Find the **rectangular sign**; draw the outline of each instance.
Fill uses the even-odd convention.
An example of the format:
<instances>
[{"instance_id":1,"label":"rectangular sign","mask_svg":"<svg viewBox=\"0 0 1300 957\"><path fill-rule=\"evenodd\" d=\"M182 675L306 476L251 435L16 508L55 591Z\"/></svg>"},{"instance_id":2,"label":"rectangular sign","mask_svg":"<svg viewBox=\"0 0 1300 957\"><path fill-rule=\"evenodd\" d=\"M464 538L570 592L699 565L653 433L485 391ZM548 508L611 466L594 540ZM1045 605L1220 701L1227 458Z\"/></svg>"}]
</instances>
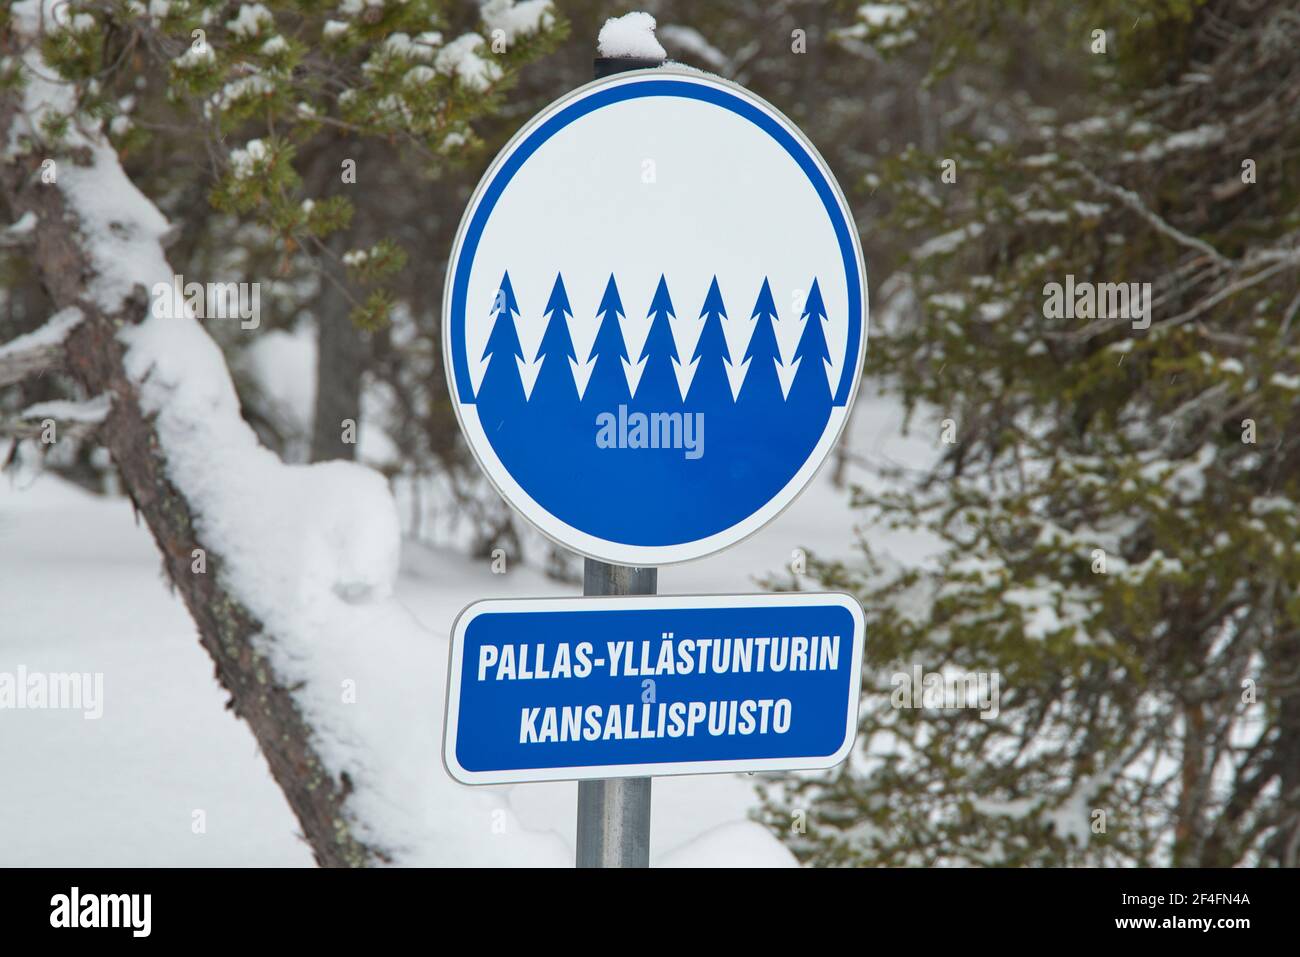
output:
<instances>
[{"instance_id":1,"label":"rectangular sign","mask_svg":"<svg viewBox=\"0 0 1300 957\"><path fill-rule=\"evenodd\" d=\"M443 754L450 775L466 784L828 768L847 757L855 736L864 633L862 608L853 597L836 592L731 596L641 596L479 601L463 610L453 629Z\"/></svg>"}]
</instances>

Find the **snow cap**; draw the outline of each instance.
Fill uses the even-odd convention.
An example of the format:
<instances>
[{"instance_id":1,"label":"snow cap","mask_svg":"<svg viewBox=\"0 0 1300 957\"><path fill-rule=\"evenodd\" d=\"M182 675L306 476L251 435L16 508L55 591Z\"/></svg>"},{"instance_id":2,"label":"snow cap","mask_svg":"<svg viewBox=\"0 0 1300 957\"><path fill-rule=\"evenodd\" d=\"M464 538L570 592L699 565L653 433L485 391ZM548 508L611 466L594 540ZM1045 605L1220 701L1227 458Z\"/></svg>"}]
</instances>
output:
<instances>
[{"instance_id":1,"label":"snow cap","mask_svg":"<svg viewBox=\"0 0 1300 957\"><path fill-rule=\"evenodd\" d=\"M598 56L606 58L667 59L667 53L655 36L656 20L652 15L638 11L607 20L598 35Z\"/></svg>"}]
</instances>

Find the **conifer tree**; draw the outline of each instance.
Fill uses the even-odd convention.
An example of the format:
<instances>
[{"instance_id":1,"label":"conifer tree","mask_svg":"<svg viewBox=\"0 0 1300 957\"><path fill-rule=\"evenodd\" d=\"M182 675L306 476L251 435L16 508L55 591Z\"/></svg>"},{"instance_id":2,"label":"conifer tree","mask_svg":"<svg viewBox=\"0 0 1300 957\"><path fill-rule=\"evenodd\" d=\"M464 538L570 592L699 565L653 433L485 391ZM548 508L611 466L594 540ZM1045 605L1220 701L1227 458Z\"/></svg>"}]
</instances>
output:
<instances>
[{"instance_id":1,"label":"conifer tree","mask_svg":"<svg viewBox=\"0 0 1300 957\"><path fill-rule=\"evenodd\" d=\"M667 408L681 404L681 396L675 371L678 358L676 345L669 317L675 317L675 310L664 277L660 275L648 312L651 323L641 353L640 361L644 363L635 396L637 406L644 409Z\"/></svg>"},{"instance_id":2,"label":"conifer tree","mask_svg":"<svg viewBox=\"0 0 1300 957\"><path fill-rule=\"evenodd\" d=\"M630 394L624 364L629 358L619 319L625 314L614 276L611 274L597 310L600 321L590 354L595 363L583 397L584 404L593 405L602 410L608 410L628 401Z\"/></svg>"},{"instance_id":3,"label":"conifer tree","mask_svg":"<svg viewBox=\"0 0 1300 957\"><path fill-rule=\"evenodd\" d=\"M798 363L787 400L791 407L801 409L802 413L815 414L823 408L830 409L831 395L826 364L830 356L824 325L827 315L818 281L814 278L801 314L803 323L793 360Z\"/></svg>"},{"instance_id":4,"label":"conifer tree","mask_svg":"<svg viewBox=\"0 0 1300 957\"><path fill-rule=\"evenodd\" d=\"M1008 50L990 37L1021 36L1014 75L1039 78L1025 98L994 87L983 104L989 135L955 136L876 165L866 184L893 207L888 229L913 240L888 309L874 303L868 375L903 393L914 428L943 452L935 471L917 478L886 469L855 491L863 520L925 534L941 544L930 562L910 565L873 547L868 529L856 560L813 560L809 571L822 586L855 590L867 611L868 656L857 754L837 773L771 792L770 822L810 862L864 864L1300 865L1300 548L1300 343L1297 339L1300 195L1282 157L1300 150L1300 100L1275 95L1300 83L1300 21L1283 1L1244 5L1137 3L1119 20L1108 3L997 5L910 0L889 17L869 16L846 29L853 41L914 58L959 83L1002 74ZM908 707L901 693L914 662L930 671L1000 678L1000 706L994 710ZM1076 310L1047 307L1066 285L1095 287ZM1126 304L1100 284L1138 283ZM806 833L792 833L790 813L803 809ZM1131 308L1150 282L1150 310Z\"/></svg>"},{"instance_id":5,"label":"conifer tree","mask_svg":"<svg viewBox=\"0 0 1300 957\"><path fill-rule=\"evenodd\" d=\"M159 548L163 568L185 603L235 714L247 721L319 864L349 867L390 862L395 845L366 824L349 799L372 773L340 765L303 694L304 676L286 670L280 650L293 644L292 611L276 618L257 603L278 585L251 587L231 569L257 559L223 544L214 527L238 527L248 510L212 506L215 483L185 473L178 463L229 441L231 448L255 449L218 351L192 316L170 318L170 373L128 366L126 337L150 324L150 282L198 266L204 280L265 284L267 315L300 308L315 280L348 304L341 319L375 329L390 319L390 283L405 262L400 248L384 230L360 240L347 232L355 205L344 193L360 149L380 160L358 172L375 178L420 154L424 170L441 168L473 141L471 123L495 106L515 67L556 36L558 20L546 1L515 8L505 0L488 0L465 16L443 0L328 4L281 0L234 4L215 0L44 0L0 5L0 143L0 199L14 218L41 223L21 252L26 285L40 289L23 324L76 317L76 333L58 337L21 376L60 366L60 389L114 398L96 434ZM322 487L266 456L259 481L284 492ZM150 411L148 389L201 389L205 402L166 401ZM494 52L479 29L509 38L508 51ZM7 280L3 342L10 340L13 302ZM319 394L331 395L339 383L321 372ZM357 466L341 464L330 474L358 479ZM322 260L354 276L343 283ZM12 383L13 370L0 368L0 386ZM221 215L204 215L208 197ZM202 555L211 575L191 564ZM334 488L366 488L363 480Z\"/></svg>"},{"instance_id":6,"label":"conifer tree","mask_svg":"<svg viewBox=\"0 0 1300 957\"><path fill-rule=\"evenodd\" d=\"M515 318L520 312L507 271L504 275L493 303L494 320L482 357L488 363L476 394L476 400L480 407L480 415L490 414L502 418L510 415L510 410L518 408L526 400L517 360L523 358Z\"/></svg>"},{"instance_id":7,"label":"conifer tree","mask_svg":"<svg viewBox=\"0 0 1300 957\"><path fill-rule=\"evenodd\" d=\"M735 402L727 374L727 366L730 356L722 323L727 317L716 275L710 283L700 314L704 323L692 357L698 363L688 393L691 409L727 409Z\"/></svg>"},{"instance_id":8,"label":"conifer tree","mask_svg":"<svg viewBox=\"0 0 1300 957\"><path fill-rule=\"evenodd\" d=\"M748 402L761 402L768 404L784 400L777 369L782 364L774 327L777 314L769 282L765 276L752 312L754 325L744 358L749 364L745 375L742 394Z\"/></svg>"},{"instance_id":9,"label":"conifer tree","mask_svg":"<svg viewBox=\"0 0 1300 957\"><path fill-rule=\"evenodd\" d=\"M494 319L482 357L488 364L474 398L480 419L489 432L497 433L504 428L525 428L519 416L525 401L523 378L520 378L519 361L524 358L524 351L519 342L519 329L515 324L515 316L519 315L519 304L515 299L515 291L510 284L510 272L503 275L493 302Z\"/></svg>"},{"instance_id":10,"label":"conifer tree","mask_svg":"<svg viewBox=\"0 0 1300 957\"><path fill-rule=\"evenodd\" d=\"M536 357L542 362L530 401L550 406L565 403L575 403L578 397L571 363L577 359L567 318L573 314L562 277L558 272L544 310L548 320Z\"/></svg>"}]
</instances>

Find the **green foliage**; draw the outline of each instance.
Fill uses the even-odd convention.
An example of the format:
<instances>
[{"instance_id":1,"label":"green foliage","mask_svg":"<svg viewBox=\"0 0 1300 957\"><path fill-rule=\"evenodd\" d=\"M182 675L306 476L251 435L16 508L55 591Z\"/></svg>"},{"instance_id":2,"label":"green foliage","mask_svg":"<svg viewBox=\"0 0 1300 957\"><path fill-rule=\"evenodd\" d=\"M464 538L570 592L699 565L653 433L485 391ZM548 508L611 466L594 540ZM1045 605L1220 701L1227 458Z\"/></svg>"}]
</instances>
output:
<instances>
[{"instance_id":1,"label":"green foliage","mask_svg":"<svg viewBox=\"0 0 1300 957\"><path fill-rule=\"evenodd\" d=\"M88 11L85 4L69 3L64 21L56 24L45 36L42 46L42 53L47 63L59 70L60 74L66 76L93 77L101 71L103 65L104 37L101 31L102 26L93 13Z\"/></svg>"},{"instance_id":2,"label":"green foliage","mask_svg":"<svg viewBox=\"0 0 1300 957\"><path fill-rule=\"evenodd\" d=\"M373 282L391 275L406 265L406 254L398 245L390 240L384 240L367 250L355 251L344 256L344 264L350 267L360 279L366 282Z\"/></svg>"},{"instance_id":3,"label":"green foliage","mask_svg":"<svg viewBox=\"0 0 1300 957\"><path fill-rule=\"evenodd\" d=\"M286 267L293 258L333 255L320 240L349 227L353 210L346 180L305 179L299 157L317 155L332 143L343 161L365 143L375 143L392 152L388 163L415 156L430 175L464 156L479 144L472 123L498 109L520 66L549 51L564 36L565 24L545 3L527 4L531 19L503 0L484 0L478 24L461 24L463 8L449 0L268 0L240 3L217 0L177 0L148 6L138 0L70 0L60 25L46 34L42 51L61 76L77 85L79 112L103 122L126 155L148 149L150 133L171 132L173 120L164 120L156 101L160 95L188 131L189 145L203 141L213 161L208 193L213 207L273 235ZM374 248L384 253L366 269L365 284L391 279L404 261L392 237L376 237ZM380 315L391 297L376 289L356 314L367 325L383 324ZM151 105L148 125L133 122L129 115L143 100ZM58 137L62 121L49 117L48 136Z\"/></svg>"},{"instance_id":4,"label":"green foliage","mask_svg":"<svg viewBox=\"0 0 1300 957\"><path fill-rule=\"evenodd\" d=\"M1090 80L1055 103L1050 84L994 136L952 137L931 154L912 148L878 164L869 183L891 206L888 228L914 240L899 293L883 322L873 317L868 374L897 386L922 429L951 418L956 436L935 473L918 482L894 473L855 491L854 502L870 523L925 532L940 544L930 566L900 567L865 541L856 563L813 559L809 573L824 586L855 591L868 611L868 659L858 753L840 773L768 788L767 821L808 861L843 864L1296 864L1287 836L1300 822L1292 748L1300 738L1300 699L1289 675L1300 655L1297 585L1300 580L1300 346L1297 341L1296 175L1278 162L1247 185L1242 160L1291 155L1300 145L1295 106L1261 107L1300 76L1296 21L1276 2L1224 26L1219 14L1190 3L989 5L916 3L902 16L851 31L852 40L911 35L886 47L959 77L1007 69L989 50L1040 51L1018 68L1050 78L1069 89L1083 72ZM997 717L966 710L897 707L892 681L918 661L930 672L998 673L1003 694ZM1150 326L1101 311L1068 316L1048 310L1049 287L1079 283L1152 283ZM1108 29L1108 53L1092 54L1086 43L1088 26ZM957 183L939 179L943 159L958 158ZM808 811L808 833L789 831L796 809ZM1017 91L993 87L987 101L1017 102ZM1242 693L1247 678L1261 688L1258 702ZM1266 124L1241 104L1271 113Z\"/></svg>"},{"instance_id":5,"label":"green foliage","mask_svg":"<svg viewBox=\"0 0 1300 957\"><path fill-rule=\"evenodd\" d=\"M365 302L355 308L351 314L351 319L359 328L372 331L382 328L388 323L394 304L393 296L385 289L375 289L370 293Z\"/></svg>"}]
</instances>

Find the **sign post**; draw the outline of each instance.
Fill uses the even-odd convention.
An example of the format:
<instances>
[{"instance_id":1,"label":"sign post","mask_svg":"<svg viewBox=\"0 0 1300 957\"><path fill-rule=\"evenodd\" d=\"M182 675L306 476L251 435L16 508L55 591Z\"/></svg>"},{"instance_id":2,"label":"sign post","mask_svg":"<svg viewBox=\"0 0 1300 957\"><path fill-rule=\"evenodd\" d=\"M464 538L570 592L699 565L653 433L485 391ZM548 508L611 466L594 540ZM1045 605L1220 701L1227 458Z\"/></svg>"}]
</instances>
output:
<instances>
[{"instance_id":1,"label":"sign post","mask_svg":"<svg viewBox=\"0 0 1300 957\"><path fill-rule=\"evenodd\" d=\"M648 867L651 806L651 778L580 781L578 787L576 845L576 865L580 868L616 867ZM588 558L584 560L584 596L606 596L630 594L655 594L657 590L657 569L613 565ZM599 79L616 73L662 66L662 60L623 58L597 58L594 62L594 78Z\"/></svg>"},{"instance_id":2,"label":"sign post","mask_svg":"<svg viewBox=\"0 0 1300 957\"><path fill-rule=\"evenodd\" d=\"M443 307L444 355L451 398L468 445L493 485L520 514L554 541L585 556L584 597L574 606L479 602L462 613L453 638L443 762L465 784L578 779L577 865L648 867L651 776L829 767L845 759L853 740L863 634L861 610L849 596L655 596L658 566L700 558L740 541L776 517L807 486L840 435L857 389L868 336L866 278L857 228L829 168L796 126L770 105L729 81L659 60L597 59L595 81L560 99L526 123L495 159L472 196L453 246Z\"/></svg>"},{"instance_id":3,"label":"sign post","mask_svg":"<svg viewBox=\"0 0 1300 957\"><path fill-rule=\"evenodd\" d=\"M651 808L651 777L584 780L578 782L576 861L579 868L612 867L648 867ZM653 595L657 589L657 569L613 565L587 558L584 563L584 596Z\"/></svg>"}]
</instances>

